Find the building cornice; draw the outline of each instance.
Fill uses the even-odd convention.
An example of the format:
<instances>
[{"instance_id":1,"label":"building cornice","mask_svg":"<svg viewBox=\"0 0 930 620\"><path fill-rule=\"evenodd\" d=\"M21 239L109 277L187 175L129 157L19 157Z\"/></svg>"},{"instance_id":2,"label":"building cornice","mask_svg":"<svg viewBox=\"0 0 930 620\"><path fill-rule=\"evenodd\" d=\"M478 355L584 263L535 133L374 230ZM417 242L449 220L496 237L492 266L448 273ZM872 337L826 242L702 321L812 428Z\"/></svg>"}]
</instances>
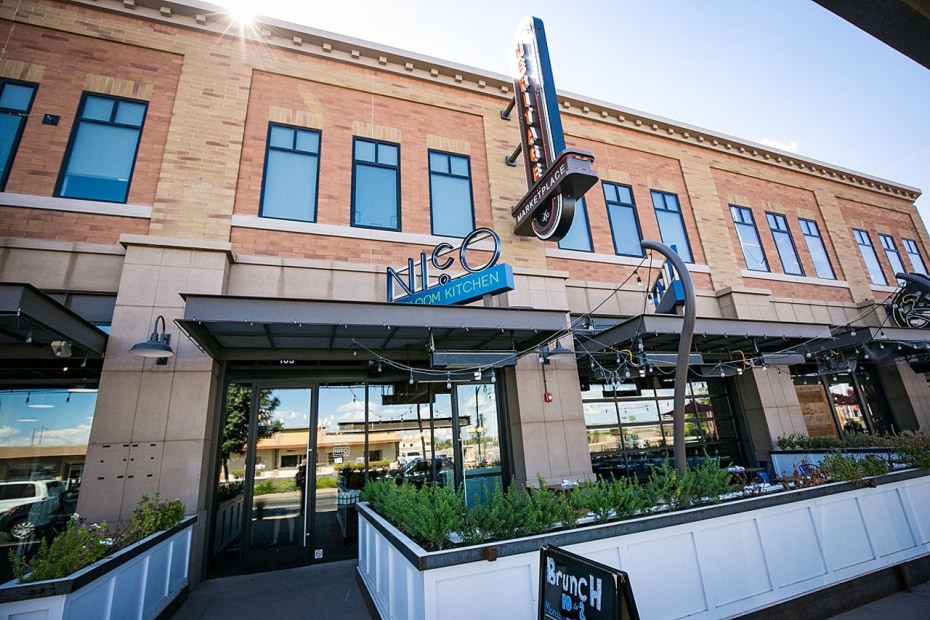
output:
<instances>
[{"instance_id":1,"label":"building cornice","mask_svg":"<svg viewBox=\"0 0 930 620\"><path fill-rule=\"evenodd\" d=\"M329 32L272 18L259 18L250 29L237 27L221 7L197 0L172 1L152 0L65 0L70 3L211 33L218 36L241 37L269 46L402 75L417 79L480 92L501 99L502 110L513 95L512 81L510 77ZM558 91L559 106L564 115L607 124L723 153L735 157L914 202L922 192L916 188L741 139L609 103Z\"/></svg>"}]
</instances>

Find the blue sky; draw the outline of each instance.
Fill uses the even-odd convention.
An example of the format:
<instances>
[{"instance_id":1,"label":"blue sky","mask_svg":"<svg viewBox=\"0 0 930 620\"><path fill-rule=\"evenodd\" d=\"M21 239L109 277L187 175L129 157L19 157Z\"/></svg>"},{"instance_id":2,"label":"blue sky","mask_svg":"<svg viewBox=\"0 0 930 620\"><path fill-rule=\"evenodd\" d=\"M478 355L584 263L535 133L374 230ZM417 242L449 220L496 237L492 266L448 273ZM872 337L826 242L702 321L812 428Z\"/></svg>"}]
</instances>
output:
<instances>
[{"instance_id":1,"label":"blue sky","mask_svg":"<svg viewBox=\"0 0 930 620\"><path fill-rule=\"evenodd\" d=\"M272 17L506 75L510 74L510 44L519 21L528 14L544 21L558 89L787 151L930 192L930 71L809 0L748 1L744 0L628 0L574 1L472 0L454 3L419 0L328 2L297 0L231 0ZM930 195L916 201L925 222L930 221Z\"/></svg>"}]
</instances>

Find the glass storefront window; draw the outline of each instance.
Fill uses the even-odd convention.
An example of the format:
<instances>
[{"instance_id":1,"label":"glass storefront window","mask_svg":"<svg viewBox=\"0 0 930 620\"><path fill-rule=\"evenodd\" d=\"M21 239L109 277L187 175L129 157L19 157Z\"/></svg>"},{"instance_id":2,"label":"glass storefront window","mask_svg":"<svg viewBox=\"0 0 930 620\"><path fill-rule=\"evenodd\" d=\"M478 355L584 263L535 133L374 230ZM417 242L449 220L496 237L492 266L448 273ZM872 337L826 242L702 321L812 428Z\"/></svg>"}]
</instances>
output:
<instances>
[{"instance_id":1,"label":"glass storefront window","mask_svg":"<svg viewBox=\"0 0 930 620\"><path fill-rule=\"evenodd\" d=\"M40 539L52 537L76 510L97 396L97 389L67 389L12 390L0 392L0 540L6 548L18 554L31 553ZM12 575L6 549L0 557L0 579L8 580Z\"/></svg>"},{"instance_id":2,"label":"glass storefront window","mask_svg":"<svg viewBox=\"0 0 930 620\"><path fill-rule=\"evenodd\" d=\"M620 385L592 384L582 396L592 468L599 477L635 477L642 481L648 477L650 471L667 459L671 459L674 446L673 427L673 377L653 377L629 379ZM685 442L689 463L696 464L706 455L726 463L742 463L743 459L737 430L724 379L709 379L705 381L692 381L688 385L685 407Z\"/></svg>"}]
</instances>

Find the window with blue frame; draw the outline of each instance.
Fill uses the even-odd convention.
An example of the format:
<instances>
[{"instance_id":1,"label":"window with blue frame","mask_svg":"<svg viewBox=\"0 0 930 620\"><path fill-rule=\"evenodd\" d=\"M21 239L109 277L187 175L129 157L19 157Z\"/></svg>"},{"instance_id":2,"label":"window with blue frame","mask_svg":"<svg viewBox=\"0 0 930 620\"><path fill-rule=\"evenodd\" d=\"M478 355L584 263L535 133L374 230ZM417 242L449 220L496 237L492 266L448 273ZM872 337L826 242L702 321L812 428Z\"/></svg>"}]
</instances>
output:
<instances>
[{"instance_id":1,"label":"window with blue frame","mask_svg":"<svg viewBox=\"0 0 930 620\"><path fill-rule=\"evenodd\" d=\"M472 189L470 175L470 161L468 156L432 151L428 152L430 180L431 225L433 234L461 238L467 236L474 228L474 214Z\"/></svg>"},{"instance_id":2,"label":"window with blue frame","mask_svg":"<svg viewBox=\"0 0 930 620\"><path fill-rule=\"evenodd\" d=\"M676 194L659 191L651 189L651 195L659 229L662 243L673 248L685 263L694 263L678 198Z\"/></svg>"},{"instance_id":3,"label":"window with blue frame","mask_svg":"<svg viewBox=\"0 0 930 620\"><path fill-rule=\"evenodd\" d=\"M797 250L793 241L785 216L781 214L771 212L767 212L766 217L782 266L784 273L790 275L804 276L804 272L798 256Z\"/></svg>"},{"instance_id":4,"label":"window with blue frame","mask_svg":"<svg viewBox=\"0 0 930 620\"><path fill-rule=\"evenodd\" d=\"M854 235L856 241L870 277L871 283L877 285L887 285L887 281L884 274L869 235L866 231L858 229L853 229Z\"/></svg>"},{"instance_id":5,"label":"window with blue frame","mask_svg":"<svg viewBox=\"0 0 930 620\"><path fill-rule=\"evenodd\" d=\"M0 79L0 191L4 190L8 178L10 169L24 129L26 120L31 109L37 87L33 84Z\"/></svg>"},{"instance_id":6,"label":"window with blue frame","mask_svg":"<svg viewBox=\"0 0 930 620\"><path fill-rule=\"evenodd\" d=\"M799 223L803 236L814 266L818 278L825 279L836 279L827 251L816 222L808 219L799 218Z\"/></svg>"},{"instance_id":7,"label":"window with blue frame","mask_svg":"<svg viewBox=\"0 0 930 620\"><path fill-rule=\"evenodd\" d=\"M583 197L577 199L575 203L574 214L571 226L566 234L558 243L558 247L561 249L592 252L593 250L586 207Z\"/></svg>"},{"instance_id":8,"label":"window with blue frame","mask_svg":"<svg viewBox=\"0 0 930 620\"><path fill-rule=\"evenodd\" d=\"M892 272L895 276L900 273L905 273L906 271L893 238L891 235L883 234L879 234L878 236L886 257L892 269Z\"/></svg>"},{"instance_id":9,"label":"window with blue frame","mask_svg":"<svg viewBox=\"0 0 930 620\"><path fill-rule=\"evenodd\" d=\"M311 222L316 222L320 144L321 136L319 131L274 124L269 127L260 212L261 217Z\"/></svg>"},{"instance_id":10,"label":"window with blue frame","mask_svg":"<svg viewBox=\"0 0 930 620\"><path fill-rule=\"evenodd\" d=\"M913 273L918 273L924 275L928 275L926 269L925 264L923 260L917 244L915 240L904 238L901 239L906 253L910 261L912 267Z\"/></svg>"},{"instance_id":11,"label":"window with blue frame","mask_svg":"<svg viewBox=\"0 0 930 620\"><path fill-rule=\"evenodd\" d=\"M395 144L355 138L353 150L352 226L393 230L401 230L400 211L400 172L399 145Z\"/></svg>"},{"instance_id":12,"label":"window with blue frame","mask_svg":"<svg viewBox=\"0 0 930 620\"><path fill-rule=\"evenodd\" d=\"M758 233L751 210L742 206L730 205L730 211L741 247L747 269L751 270L769 272L769 267Z\"/></svg>"},{"instance_id":13,"label":"window with blue frame","mask_svg":"<svg viewBox=\"0 0 930 620\"><path fill-rule=\"evenodd\" d=\"M85 93L78 112L58 186L55 196L113 202L126 202L147 108L146 102Z\"/></svg>"},{"instance_id":14,"label":"window with blue frame","mask_svg":"<svg viewBox=\"0 0 930 620\"><path fill-rule=\"evenodd\" d=\"M641 257L643 253L641 244L642 238L634 201L632 190L630 186L606 182L602 182L602 186L614 245L615 253L619 255Z\"/></svg>"}]
</instances>

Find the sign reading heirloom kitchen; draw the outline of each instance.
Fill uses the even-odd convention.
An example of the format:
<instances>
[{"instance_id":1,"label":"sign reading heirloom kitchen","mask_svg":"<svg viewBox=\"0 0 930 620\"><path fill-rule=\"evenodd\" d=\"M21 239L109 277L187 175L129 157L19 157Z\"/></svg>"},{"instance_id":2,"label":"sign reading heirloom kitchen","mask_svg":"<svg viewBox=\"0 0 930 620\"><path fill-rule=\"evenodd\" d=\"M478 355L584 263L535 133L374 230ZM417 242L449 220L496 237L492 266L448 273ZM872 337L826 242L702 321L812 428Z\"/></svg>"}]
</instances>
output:
<instances>
[{"instance_id":1,"label":"sign reading heirloom kitchen","mask_svg":"<svg viewBox=\"0 0 930 620\"><path fill-rule=\"evenodd\" d=\"M543 25L541 20L535 17L528 17L521 23L514 40L515 62L514 78L515 100L521 132L521 142L529 191L511 211L515 221L515 234L523 236L535 236L542 240L558 241L568 233L574 216L575 202L597 182L597 176L593 170L594 155L586 152L566 149Z\"/></svg>"},{"instance_id":2,"label":"sign reading heirloom kitchen","mask_svg":"<svg viewBox=\"0 0 930 620\"><path fill-rule=\"evenodd\" d=\"M429 257L423 251L417 264L411 256L405 270L387 269L387 298L388 302L434 305L450 305L470 303L488 294L497 294L514 289L513 272L511 265L497 263L500 256L500 237L489 228L477 228L463 239L458 251L458 262L465 273L455 277L450 276L448 272L455 264L455 260L451 255L457 249L446 241L435 246ZM486 249L488 240L491 244L491 255L481 264L473 264L469 258L469 250ZM431 283L430 266L443 272ZM395 284L399 285L402 296L395 298Z\"/></svg>"}]
</instances>

